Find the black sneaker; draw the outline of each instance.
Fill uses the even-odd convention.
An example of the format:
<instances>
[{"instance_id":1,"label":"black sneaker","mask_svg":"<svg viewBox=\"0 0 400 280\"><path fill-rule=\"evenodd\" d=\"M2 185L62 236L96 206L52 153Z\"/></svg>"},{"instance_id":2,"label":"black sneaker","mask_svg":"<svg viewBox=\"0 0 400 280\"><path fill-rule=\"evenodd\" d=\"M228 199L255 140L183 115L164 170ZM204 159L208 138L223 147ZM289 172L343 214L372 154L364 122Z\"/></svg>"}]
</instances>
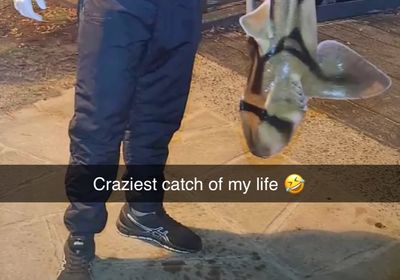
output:
<instances>
[{"instance_id":1,"label":"black sneaker","mask_svg":"<svg viewBox=\"0 0 400 280\"><path fill-rule=\"evenodd\" d=\"M93 236L74 236L70 235L65 244L64 249L65 257L62 268L58 277L57 280L92 280L93 278L91 272L91 262L94 258L95 254L95 245Z\"/></svg>"},{"instance_id":2,"label":"black sneaker","mask_svg":"<svg viewBox=\"0 0 400 280\"><path fill-rule=\"evenodd\" d=\"M167 214L163 208L158 211L146 213L139 212L125 204L122 208L117 223L117 230L124 236L145 240L157 243L159 245L174 252L187 253L192 253L200 251L202 247L201 238L188 228L176 221Z\"/></svg>"}]
</instances>

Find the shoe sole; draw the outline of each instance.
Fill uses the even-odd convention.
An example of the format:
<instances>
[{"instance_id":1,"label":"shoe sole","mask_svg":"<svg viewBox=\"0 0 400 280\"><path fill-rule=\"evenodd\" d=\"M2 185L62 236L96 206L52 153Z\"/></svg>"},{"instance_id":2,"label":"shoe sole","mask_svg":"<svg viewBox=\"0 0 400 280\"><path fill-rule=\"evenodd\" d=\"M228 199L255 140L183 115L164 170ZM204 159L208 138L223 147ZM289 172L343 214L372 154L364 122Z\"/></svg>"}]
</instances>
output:
<instances>
[{"instance_id":1,"label":"shoe sole","mask_svg":"<svg viewBox=\"0 0 400 280\"><path fill-rule=\"evenodd\" d=\"M147 241L154 244L159 246L170 251L178 253L187 254L191 253L195 253L198 251L183 250L177 249L161 243L158 240L151 237L139 235L132 234L123 232L121 229L121 228L125 226L119 221L117 223L117 231L121 236L130 238L137 239L144 241Z\"/></svg>"}]
</instances>

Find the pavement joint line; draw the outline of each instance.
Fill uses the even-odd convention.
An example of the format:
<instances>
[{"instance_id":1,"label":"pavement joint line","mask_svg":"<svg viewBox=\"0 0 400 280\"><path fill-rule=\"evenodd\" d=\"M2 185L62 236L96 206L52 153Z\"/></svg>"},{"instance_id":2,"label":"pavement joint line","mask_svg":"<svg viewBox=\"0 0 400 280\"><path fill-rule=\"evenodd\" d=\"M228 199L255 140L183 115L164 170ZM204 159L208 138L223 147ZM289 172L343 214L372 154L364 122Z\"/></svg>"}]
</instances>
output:
<instances>
[{"instance_id":1,"label":"pavement joint line","mask_svg":"<svg viewBox=\"0 0 400 280\"><path fill-rule=\"evenodd\" d=\"M13 148L8 146L1 142L0 143L0 148L6 149L9 150L15 151L17 150Z\"/></svg>"},{"instance_id":2,"label":"pavement joint line","mask_svg":"<svg viewBox=\"0 0 400 280\"><path fill-rule=\"evenodd\" d=\"M220 115L222 114L216 113L217 112L211 110L207 108L206 109L208 114L218 119L218 120L227 124L233 125L234 123L236 126L236 123L232 121L227 120L227 119L222 116Z\"/></svg>"},{"instance_id":3,"label":"pavement joint line","mask_svg":"<svg viewBox=\"0 0 400 280\"><path fill-rule=\"evenodd\" d=\"M195 119L200 116L200 115L205 113L217 119L223 123L223 124L216 126L212 125L205 128L213 128L217 129L222 127L235 127L235 129L238 125L237 122L226 120L228 119L224 118L219 114L201 105L201 110L198 111L194 113L189 113L189 115L185 117L184 121L189 122ZM183 131L185 131L184 128ZM193 129L188 129L191 130Z\"/></svg>"},{"instance_id":4,"label":"pavement joint line","mask_svg":"<svg viewBox=\"0 0 400 280\"><path fill-rule=\"evenodd\" d=\"M27 220L28 218L29 217L25 217L25 218L11 222L4 224L1 225L2 229L4 227L16 225L21 223Z\"/></svg>"},{"instance_id":5,"label":"pavement joint line","mask_svg":"<svg viewBox=\"0 0 400 280\"><path fill-rule=\"evenodd\" d=\"M237 155L232 158L229 159L221 163L221 165L228 165L228 164L236 159L241 157L242 156L247 155L245 154L249 153L249 150L244 150L244 151Z\"/></svg>"},{"instance_id":6,"label":"pavement joint line","mask_svg":"<svg viewBox=\"0 0 400 280\"><path fill-rule=\"evenodd\" d=\"M198 205L201 207L208 213L212 215L215 218L220 221L227 226L233 229L233 230L237 230L239 233L240 234L244 234L244 232L242 230L242 226L240 226L237 222L233 220L232 221L228 221L225 219L220 217L223 216L218 214L208 205Z\"/></svg>"},{"instance_id":7,"label":"pavement joint line","mask_svg":"<svg viewBox=\"0 0 400 280\"><path fill-rule=\"evenodd\" d=\"M3 207L3 205L11 204L15 205L16 204L21 204L17 202L4 202L6 203L1 203L1 211L4 211L14 215L17 214L23 216L22 219L19 220L19 222L21 222L28 219L32 219L32 217L28 216L26 216L26 211L23 212L18 210L19 209L10 209L6 207ZM42 215L34 216L34 218L44 218L42 217L49 218L54 217L64 213L65 211L65 209L61 210L58 210L51 213L47 213ZM68 202L61 202L66 206L70 203ZM30 204L38 204L35 202L30 202L32 203L27 203ZM42 202L44 203L39 203L42 204L50 204L47 202Z\"/></svg>"},{"instance_id":8,"label":"pavement joint line","mask_svg":"<svg viewBox=\"0 0 400 280\"><path fill-rule=\"evenodd\" d=\"M26 215L26 212L23 212L18 210L12 209L13 210L6 208L8 207L4 207L3 205L7 205L7 203L2 203L1 206L1 211L9 212L11 214L15 214L13 215L18 214L24 216ZM10 204L9 202L8 204Z\"/></svg>"},{"instance_id":9,"label":"pavement joint line","mask_svg":"<svg viewBox=\"0 0 400 280\"><path fill-rule=\"evenodd\" d=\"M281 156L291 162L291 164L296 165L301 165L301 163L291 158L285 154L284 153L280 153Z\"/></svg>"},{"instance_id":10,"label":"pavement joint line","mask_svg":"<svg viewBox=\"0 0 400 280\"><path fill-rule=\"evenodd\" d=\"M224 216L219 214L208 205L200 205L206 212L210 214L215 218L221 222L229 228L233 229L235 232L241 235L245 235L247 233L243 231L243 226L239 224L236 220L232 219L228 221ZM252 241L252 245L256 248L258 247Z\"/></svg>"},{"instance_id":11,"label":"pavement joint line","mask_svg":"<svg viewBox=\"0 0 400 280\"><path fill-rule=\"evenodd\" d=\"M0 148L3 150L0 152L0 154L4 154L8 152L18 152L18 150L4 145L1 142L0 144Z\"/></svg>"},{"instance_id":12,"label":"pavement joint line","mask_svg":"<svg viewBox=\"0 0 400 280\"><path fill-rule=\"evenodd\" d=\"M57 241L55 240L59 240L57 233L54 228L54 226L46 217L42 217L42 219L44 222L45 223L48 235L48 240L50 240L50 244L52 245L53 252L55 259L60 260L62 259L62 255L61 257L58 253L59 252L58 248L60 247ZM54 235L55 233L55 237Z\"/></svg>"},{"instance_id":13,"label":"pavement joint line","mask_svg":"<svg viewBox=\"0 0 400 280\"><path fill-rule=\"evenodd\" d=\"M272 220L265 228L262 232L262 233L267 234L275 233L280 231L280 230L287 220L300 204L300 202L295 202L297 203L287 203L287 204Z\"/></svg>"},{"instance_id":14,"label":"pavement joint line","mask_svg":"<svg viewBox=\"0 0 400 280\"><path fill-rule=\"evenodd\" d=\"M1 226L2 230L0 232L0 237L2 233L3 232L7 232L9 231L5 230L6 227L10 227L14 226L18 224L20 226L28 226L33 225L39 223L43 223L43 217L39 216L41 217L35 217L29 218L15 222L16 223L10 223Z\"/></svg>"},{"instance_id":15,"label":"pavement joint line","mask_svg":"<svg viewBox=\"0 0 400 280\"><path fill-rule=\"evenodd\" d=\"M250 153L250 151L248 150L243 151L241 154L240 154L231 159L224 162L223 165L230 165L231 163L239 158L244 156Z\"/></svg>"},{"instance_id":16,"label":"pavement joint line","mask_svg":"<svg viewBox=\"0 0 400 280\"><path fill-rule=\"evenodd\" d=\"M42 173L38 176L32 178L32 177L22 182L15 186L12 190L8 191L3 194L0 195L0 199L3 199L8 196L19 192L19 191L23 190L27 187L30 187L30 184L33 182L37 182L35 181L40 180L49 176L53 174L53 172L49 171L48 172Z\"/></svg>"},{"instance_id":17,"label":"pavement joint line","mask_svg":"<svg viewBox=\"0 0 400 280\"><path fill-rule=\"evenodd\" d=\"M206 113L213 116L217 118L223 122L229 123L231 123L224 118L223 118L218 114L212 111L203 105L201 104L197 105L196 106L201 110L197 110L193 111L190 107L190 105L188 106L187 111L185 114L184 118L189 121L197 117L202 114Z\"/></svg>"},{"instance_id":18,"label":"pavement joint line","mask_svg":"<svg viewBox=\"0 0 400 280\"><path fill-rule=\"evenodd\" d=\"M49 214L44 214L37 216L33 216L36 218L46 218L44 219L60 216L58 215L63 215L65 211L65 209L61 210L55 211ZM67 202L65 202L65 208L67 208ZM30 219L30 217L26 217L25 219L22 220ZM46 202L47 205L50 202ZM35 201L34 203L36 203ZM21 219L20 221L22 221Z\"/></svg>"},{"instance_id":19,"label":"pavement joint line","mask_svg":"<svg viewBox=\"0 0 400 280\"><path fill-rule=\"evenodd\" d=\"M220 163L216 164L217 165L225 165L229 162L230 162L236 158L246 153L247 152L243 152L243 151L238 154L234 155L232 155L234 156ZM211 170L210 171L211 173Z\"/></svg>"},{"instance_id":20,"label":"pavement joint line","mask_svg":"<svg viewBox=\"0 0 400 280\"><path fill-rule=\"evenodd\" d=\"M32 108L38 112L38 113L43 114L47 114L46 110L43 110L39 104L38 106L38 102L36 102L32 104Z\"/></svg>"},{"instance_id":21,"label":"pavement joint line","mask_svg":"<svg viewBox=\"0 0 400 280\"><path fill-rule=\"evenodd\" d=\"M246 147L243 153L230 160L223 163L224 164L230 165L232 162L241 157L247 155L254 157L255 157L250 151L250 150ZM290 162L290 164L294 165L298 165L300 164L299 162L292 159L286 155L282 153L278 155L282 157L286 160ZM262 166L261 163L260 166ZM266 160L268 160L267 158ZM266 166L268 166L267 164Z\"/></svg>"},{"instance_id":22,"label":"pavement joint line","mask_svg":"<svg viewBox=\"0 0 400 280\"><path fill-rule=\"evenodd\" d=\"M236 128L231 124L228 123L217 126L211 126L200 128L182 128L179 133L181 137L185 136L182 134L186 134L186 136L194 136L199 134L203 134L208 132L212 133L213 132L220 131L223 129L232 129Z\"/></svg>"},{"instance_id":23,"label":"pavement joint line","mask_svg":"<svg viewBox=\"0 0 400 280\"><path fill-rule=\"evenodd\" d=\"M52 162L44 158L39 157L34 154L27 152L24 150L19 149L9 146L5 145L5 144L0 142L0 147L4 149L4 150L0 152L0 154L4 154L6 152L15 152L23 156L31 157L32 158L39 161L44 164L54 164L54 162Z\"/></svg>"},{"instance_id":24,"label":"pavement joint line","mask_svg":"<svg viewBox=\"0 0 400 280\"><path fill-rule=\"evenodd\" d=\"M187 121L188 121L192 120L196 118L200 115L204 113L207 113L207 109L202 106L198 106L200 107L199 109L201 110L197 110L191 109L190 106L188 106L189 108L186 108L185 114L183 119Z\"/></svg>"},{"instance_id":25,"label":"pavement joint line","mask_svg":"<svg viewBox=\"0 0 400 280\"><path fill-rule=\"evenodd\" d=\"M375 248L370 248L365 250L361 250L336 261L334 266L332 267L327 266L315 271L311 272L311 276L316 276L334 272L337 272L356 265L364 261L372 260L391 249L397 246L400 246L400 241L393 241L385 245L378 246Z\"/></svg>"}]
</instances>

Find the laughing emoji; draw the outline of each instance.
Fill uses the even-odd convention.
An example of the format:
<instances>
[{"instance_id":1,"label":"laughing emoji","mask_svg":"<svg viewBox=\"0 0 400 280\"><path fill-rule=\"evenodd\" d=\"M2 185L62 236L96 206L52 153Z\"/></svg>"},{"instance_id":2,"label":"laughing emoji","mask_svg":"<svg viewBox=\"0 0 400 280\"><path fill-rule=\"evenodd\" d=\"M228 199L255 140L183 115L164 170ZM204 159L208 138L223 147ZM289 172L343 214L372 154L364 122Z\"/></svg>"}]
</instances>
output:
<instances>
[{"instance_id":1,"label":"laughing emoji","mask_svg":"<svg viewBox=\"0 0 400 280\"><path fill-rule=\"evenodd\" d=\"M298 194L303 190L305 183L305 181L300 175L296 174L290 174L285 180L285 185L286 191L292 194Z\"/></svg>"}]
</instances>

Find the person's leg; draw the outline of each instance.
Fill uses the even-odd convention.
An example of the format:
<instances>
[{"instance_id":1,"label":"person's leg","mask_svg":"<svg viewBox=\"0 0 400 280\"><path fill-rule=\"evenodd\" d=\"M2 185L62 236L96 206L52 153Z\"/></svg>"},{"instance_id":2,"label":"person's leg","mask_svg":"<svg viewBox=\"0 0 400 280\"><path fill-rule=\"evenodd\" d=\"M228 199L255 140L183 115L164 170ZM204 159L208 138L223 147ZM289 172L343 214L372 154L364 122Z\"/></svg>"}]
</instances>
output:
<instances>
[{"instance_id":1,"label":"person's leg","mask_svg":"<svg viewBox=\"0 0 400 280\"><path fill-rule=\"evenodd\" d=\"M149 180L156 178L159 182L163 180L163 168L168 156L168 145L175 131L179 128L183 115L190 87L194 60L200 38L201 24L201 0L171 0L166 2L161 1L153 39L143 67L144 73L138 79L138 86L134 98L128 127L123 141L124 157L127 167L126 177L131 177L136 180ZM182 252L195 252L201 249L201 239L189 229L168 216L162 207L163 193L160 187L157 192L126 192L128 204L123 207L117 225L119 231L125 235L153 241L171 250Z\"/></svg>"},{"instance_id":2,"label":"person's leg","mask_svg":"<svg viewBox=\"0 0 400 280\"><path fill-rule=\"evenodd\" d=\"M161 181L163 177L163 168L143 168L144 165L165 165L168 155L168 145L174 133L180 126L190 88L194 60L201 34L201 0L172 0L161 4L153 39L143 67L144 72L138 79L138 86L134 96L133 105L130 115L130 119L123 143L124 159L128 167L133 167L132 172L126 173L134 178L147 179L146 177L158 177ZM162 192L155 193L143 192L129 192L126 197L137 210L150 211L160 207L156 205L142 202L162 202ZM135 167L141 166L142 170L135 172Z\"/></svg>"},{"instance_id":3,"label":"person's leg","mask_svg":"<svg viewBox=\"0 0 400 280\"><path fill-rule=\"evenodd\" d=\"M65 216L66 227L73 233L97 233L103 229L106 215L104 203L96 203L106 201L110 193L104 192L96 192L93 187L93 181L99 170L106 179L114 180L116 175L116 168L97 168L106 165L116 167L119 161L120 146L129 116L130 107L136 86L138 69L151 36L156 13L156 8L150 0L135 0L134 2L127 0L84 0L81 15L78 43L79 47L78 68L75 98L75 112L70 124L70 148L71 156L66 178L66 189L68 197L73 203L68 209ZM109 171L104 175L103 170Z\"/></svg>"},{"instance_id":4,"label":"person's leg","mask_svg":"<svg viewBox=\"0 0 400 280\"><path fill-rule=\"evenodd\" d=\"M75 112L70 124L70 165L67 171L65 182L66 192L71 203L67 210L64 218L65 224L71 234L65 246L66 264L58 279L89 279L87 265L94 256L94 248L93 235L99 232L104 228L107 218L105 203L109 196L110 192L97 192L93 186L94 177L101 176L108 180L115 180L119 156L120 146L129 116L132 100L136 87L137 77L148 43L152 36L152 31L157 11L156 0L83 0L80 16L78 44L78 68L75 98Z\"/></svg>"}]
</instances>

